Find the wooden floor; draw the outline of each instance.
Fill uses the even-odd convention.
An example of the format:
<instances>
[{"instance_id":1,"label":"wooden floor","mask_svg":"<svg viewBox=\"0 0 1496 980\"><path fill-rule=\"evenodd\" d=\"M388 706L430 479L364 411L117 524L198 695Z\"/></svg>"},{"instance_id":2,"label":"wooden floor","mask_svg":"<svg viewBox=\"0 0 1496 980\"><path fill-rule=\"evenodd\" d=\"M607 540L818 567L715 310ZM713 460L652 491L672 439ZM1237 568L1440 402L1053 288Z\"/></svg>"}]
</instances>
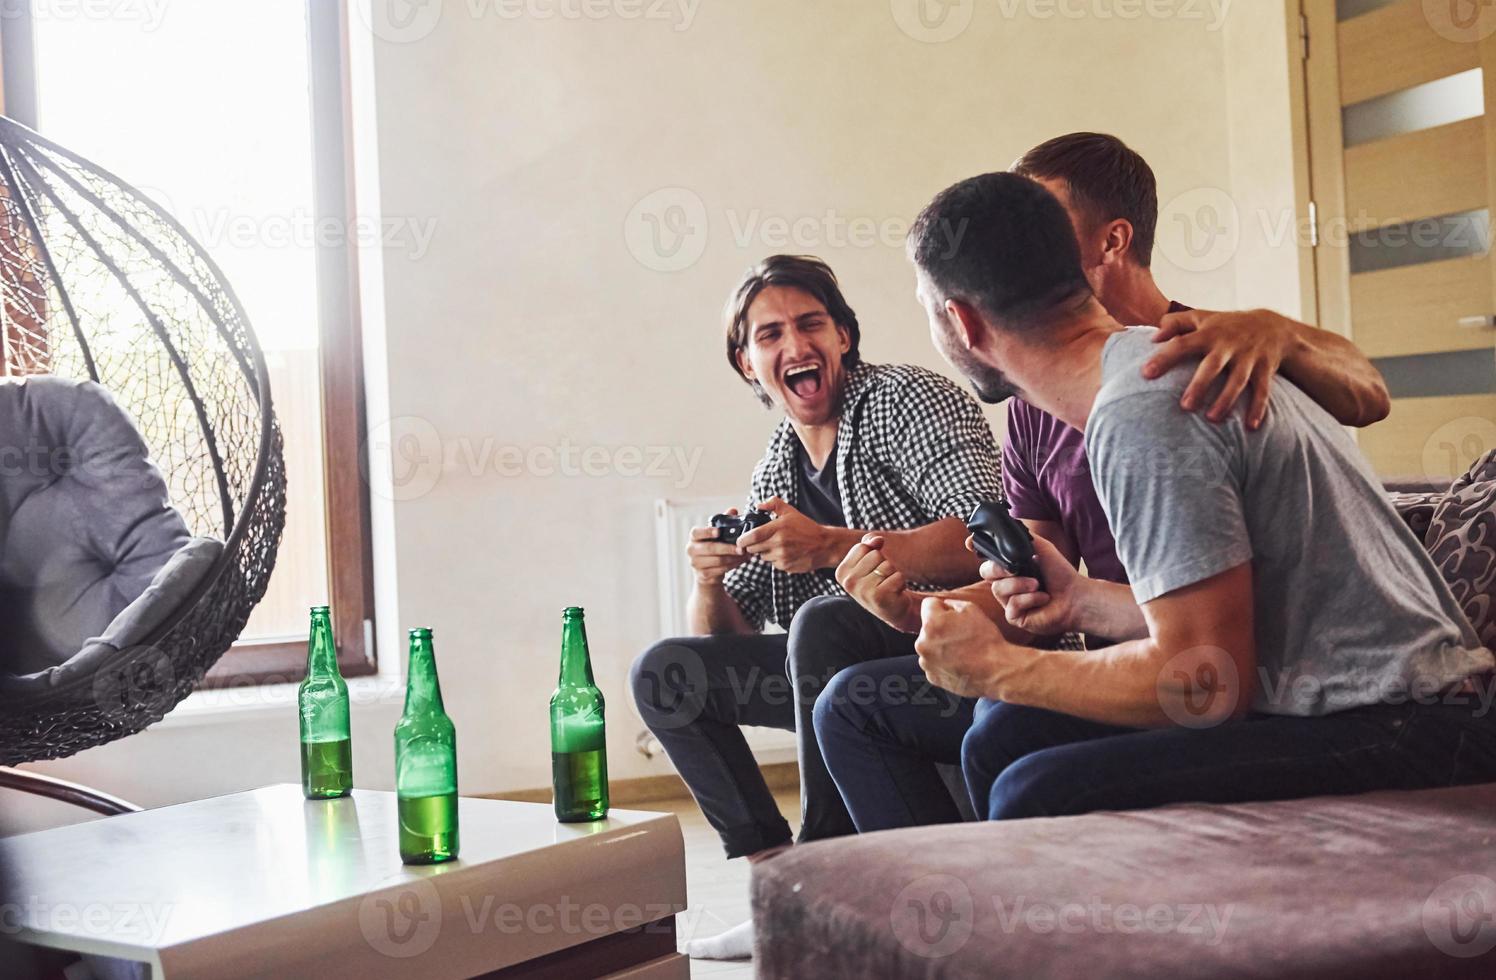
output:
<instances>
[{"instance_id":1,"label":"wooden floor","mask_svg":"<svg viewBox=\"0 0 1496 980\"><path fill-rule=\"evenodd\" d=\"M741 859L726 861L718 835L705 821L693 800L685 798L640 805L639 809L674 812L678 815L685 840L689 909L677 919L680 942L712 936L750 918L748 863ZM709 977L715 980L750 980L754 975L751 961L725 962L692 960L692 977ZM798 831L799 815L798 794L792 790L776 793L781 811L794 829Z\"/></svg>"}]
</instances>

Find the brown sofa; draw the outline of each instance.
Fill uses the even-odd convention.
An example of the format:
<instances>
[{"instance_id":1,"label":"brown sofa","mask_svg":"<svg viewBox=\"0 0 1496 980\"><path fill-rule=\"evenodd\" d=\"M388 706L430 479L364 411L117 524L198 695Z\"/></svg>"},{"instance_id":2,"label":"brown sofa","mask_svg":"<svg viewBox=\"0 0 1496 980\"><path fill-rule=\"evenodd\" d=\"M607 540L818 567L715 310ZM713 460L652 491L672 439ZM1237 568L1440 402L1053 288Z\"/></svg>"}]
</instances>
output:
<instances>
[{"instance_id":1,"label":"brown sofa","mask_svg":"<svg viewBox=\"0 0 1496 980\"><path fill-rule=\"evenodd\" d=\"M932 827L872 834L798 848L754 868L753 892L758 976L766 978L1116 978L1331 978L1496 977L1496 790L1496 785L1230 806L1187 805L1140 812Z\"/></svg>"},{"instance_id":2,"label":"brown sofa","mask_svg":"<svg viewBox=\"0 0 1496 980\"><path fill-rule=\"evenodd\" d=\"M873 834L798 847L752 871L757 971L764 978L1113 978L1331 978L1496 977L1496 784L1471 787L1235 805L1182 805L1147 811L930 827ZM1496 506L1495 451L1446 492L1407 484L1392 486L1399 511L1430 550L1488 647L1496 640Z\"/></svg>"}]
</instances>

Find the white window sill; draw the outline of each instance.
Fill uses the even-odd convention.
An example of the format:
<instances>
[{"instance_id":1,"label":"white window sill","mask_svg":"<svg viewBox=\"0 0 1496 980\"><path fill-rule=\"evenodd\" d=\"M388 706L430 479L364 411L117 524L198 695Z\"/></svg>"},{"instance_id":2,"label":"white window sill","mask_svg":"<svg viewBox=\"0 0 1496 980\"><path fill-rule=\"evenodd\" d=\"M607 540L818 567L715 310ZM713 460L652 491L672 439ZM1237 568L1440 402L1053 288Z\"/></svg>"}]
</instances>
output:
<instances>
[{"instance_id":1,"label":"white window sill","mask_svg":"<svg viewBox=\"0 0 1496 980\"><path fill-rule=\"evenodd\" d=\"M170 729L252 721L263 717L294 716L297 710L297 683L279 683L194 691L160 722L152 726L150 730ZM403 704L405 689L404 679L399 676L380 674L350 679L347 684L354 709L371 706L400 708Z\"/></svg>"}]
</instances>

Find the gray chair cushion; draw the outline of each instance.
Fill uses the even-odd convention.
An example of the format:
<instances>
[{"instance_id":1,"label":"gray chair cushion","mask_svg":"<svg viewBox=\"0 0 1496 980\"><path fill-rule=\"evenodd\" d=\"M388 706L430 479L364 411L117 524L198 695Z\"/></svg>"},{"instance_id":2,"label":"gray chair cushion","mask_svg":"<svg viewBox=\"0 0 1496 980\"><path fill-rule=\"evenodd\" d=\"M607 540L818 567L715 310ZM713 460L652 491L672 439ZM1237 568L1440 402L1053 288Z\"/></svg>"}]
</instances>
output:
<instances>
[{"instance_id":1,"label":"gray chair cushion","mask_svg":"<svg viewBox=\"0 0 1496 980\"><path fill-rule=\"evenodd\" d=\"M224 550L223 543L213 538L194 537L170 558L143 593L116 616L101 636L89 638L73 656L60 664L28 673L14 674L0 673L0 693L19 696L39 694L90 676L114 660L120 651L138 647L175 611L181 608L212 572ZM157 673L174 669L164 650L146 651L144 661L148 669Z\"/></svg>"},{"instance_id":2,"label":"gray chair cushion","mask_svg":"<svg viewBox=\"0 0 1496 980\"><path fill-rule=\"evenodd\" d=\"M223 551L224 545L217 538L194 537L170 557L143 593L117 615L101 636L88 639L83 646L85 652L96 644L120 650L141 643L174 611L180 607L211 571Z\"/></svg>"},{"instance_id":3,"label":"gray chair cushion","mask_svg":"<svg viewBox=\"0 0 1496 980\"><path fill-rule=\"evenodd\" d=\"M172 558L193 540L182 517L171 507L164 478L149 459L147 446L129 417L99 385L45 376L0 383L0 625L5 669L18 675L42 671L71 659L91 640L110 643L123 633L136 634L138 623L162 619L169 610L156 614L140 608L111 637L111 623L151 589ZM181 597L182 573L202 569L200 544L154 593Z\"/></svg>"}]
</instances>

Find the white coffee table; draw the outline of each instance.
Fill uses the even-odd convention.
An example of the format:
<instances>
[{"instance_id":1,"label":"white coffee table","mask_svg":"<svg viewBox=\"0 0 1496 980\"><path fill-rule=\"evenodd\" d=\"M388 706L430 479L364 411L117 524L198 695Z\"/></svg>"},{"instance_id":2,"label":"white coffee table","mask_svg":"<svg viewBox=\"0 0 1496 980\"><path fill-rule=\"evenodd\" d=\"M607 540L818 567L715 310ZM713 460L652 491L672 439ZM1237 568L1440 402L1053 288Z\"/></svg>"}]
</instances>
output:
<instances>
[{"instance_id":1,"label":"white coffee table","mask_svg":"<svg viewBox=\"0 0 1496 980\"><path fill-rule=\"evenodd\" d=\"M280 786L130 814L0 840L0 863L8 867L7 930L20 942L149 963L153 978L244 977L382 978L573 977L687 978L687 961L676 952L675 915L687 907L683 841L675 815L616 810L593 824L559 824L547 805L462 798L460 805L461 859L438 866L406 867L398 859L394 794L356 789L349 799L308 803L297 785Z\"/></svg>"}]
</instances>

